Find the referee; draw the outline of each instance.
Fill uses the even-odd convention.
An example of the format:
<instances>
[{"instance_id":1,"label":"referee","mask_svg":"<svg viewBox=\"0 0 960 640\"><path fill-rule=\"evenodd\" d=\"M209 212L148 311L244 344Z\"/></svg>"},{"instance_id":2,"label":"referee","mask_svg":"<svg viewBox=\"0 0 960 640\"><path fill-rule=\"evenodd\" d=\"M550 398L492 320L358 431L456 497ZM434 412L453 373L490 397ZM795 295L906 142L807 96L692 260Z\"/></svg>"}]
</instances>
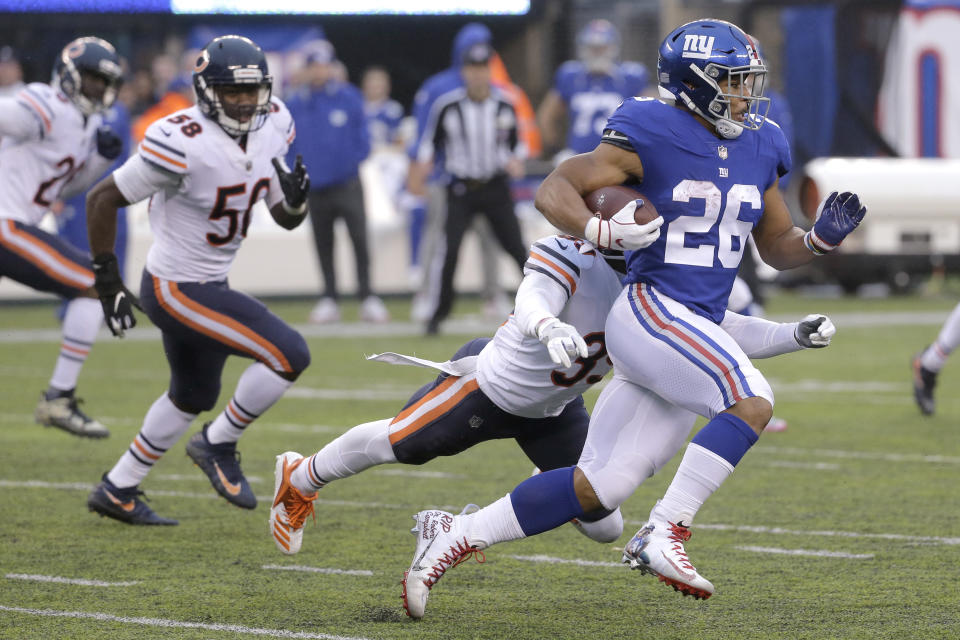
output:
<instances>
[{"instance_id":1,"label":"referee","mask_svg":"<svg viewBox=\"0 0 960 640\"><path fill-rule=\"evenodd\" d=\"M446 244L439 299L435 312L427 324L426 333L432 335L438 333L440 324L449 315L455 295L453 283L462 239L476 213L487 217L496 239L522 270L527 256L510 191L509 178L522 176L525 149L518 139L516 114L509 100L492 85L488 63L493 52L489 44L479 42L466 51L461 69L464 85L439 97L433 105L416 159L415 177L423 181L429 173L435 158L442 158L445 170L451 177L447 189L448 207L445 228Z\"/></svg>"}]
</instances>

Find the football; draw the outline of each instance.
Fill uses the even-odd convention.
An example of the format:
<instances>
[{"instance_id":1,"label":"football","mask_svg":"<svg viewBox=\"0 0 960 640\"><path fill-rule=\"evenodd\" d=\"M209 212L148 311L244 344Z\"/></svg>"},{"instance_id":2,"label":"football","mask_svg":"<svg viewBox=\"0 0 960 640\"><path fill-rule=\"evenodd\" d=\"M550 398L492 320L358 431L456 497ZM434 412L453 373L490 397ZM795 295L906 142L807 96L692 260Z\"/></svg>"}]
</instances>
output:
<instances>
[{"instance_id":1,"label":"football","mask_svg":"<svg viewBox=\"0 0 960 640\"><path fill-rule=\"evenodd\" d=\"M603 220L609 219L632 200L639 200L634 216L636 224L645 224L657 218L659 214L646 196L636 190L623 186L609 186L595 190L584 197L585 205L595 214L599 214Z\"/></svg>"}]
</instances>

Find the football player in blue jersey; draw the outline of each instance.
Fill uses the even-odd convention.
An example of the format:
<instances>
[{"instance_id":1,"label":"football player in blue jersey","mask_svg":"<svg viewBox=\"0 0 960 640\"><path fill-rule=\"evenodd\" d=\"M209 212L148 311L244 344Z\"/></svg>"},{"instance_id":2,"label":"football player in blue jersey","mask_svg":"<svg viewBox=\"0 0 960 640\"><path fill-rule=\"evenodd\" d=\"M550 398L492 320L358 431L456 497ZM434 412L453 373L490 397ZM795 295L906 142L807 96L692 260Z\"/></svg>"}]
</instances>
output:
<instances>
[{"instance_id":1,"label":"football player in blue jersey","mask_svg":"<svg viewBox=\"0 0 960 640\"><path fill-rule=\"evenodd\" d=\"M715 587L697 572L684 549L695 514L757 440L772 414L773 394L765 378L720 324L748 235L752 233L763 260L779 270L801 265L836 248L858 225L867 211L855 193L831 193L822 203L814 226L808 233L794 226L777 184L792 162L783 132L773 123L764 124L767 101L763 95L765 70L749 38L739 27L721 20L699 20L680 26L668 35L659 49L658 81L664 100L628 99L608 121L602 141L593 151L569 158L545 179L537 194L537 206L551 223L602 248L619 247L627 250L628 273L624 288L606 320L605 341L616 375L597 401L578 465L545 472L525 480L506 497L472 514L433 513L442 526L418 530L417 551L405 581L408 600L415 598L421 616L430 587L451 567L492 544L543 532L584 514L617 507L664 463L653 458L647 444L652 434L678 428L669 422L648 420L636 411L637 402L652 392L665 403L703 416L709 420L688 445L674 479L644 525L625 547L623 561L691 596L707 599ZM660 226L636 223L629 205L606 222L592 216L580 197L602 186L637 182L660 214ZM834 330L823 316L812 316L797 325L794 338L804 347L826 347Z\"/></svg>"},{"instance_id":2,"label":"football player in blue jersey","mask_svg":"<svg viewBox=\"0 0 960 640\"><path fill-rule=\"evenodd\" d=\"M565 62L556 72L553 86L541 104L537 114L545 146L555 148L563 144L567 145L559 157L591 151L599 143L604 126L611 114L624 99L640 95L648 83L648 74L645 65L633 62L618 62L620 38L615 27L608 20L597 19L588 23L577 35L577 49L578 59ZM561 142L563 119L567 120L565 143Z\"/></svg>"}]
</instances>

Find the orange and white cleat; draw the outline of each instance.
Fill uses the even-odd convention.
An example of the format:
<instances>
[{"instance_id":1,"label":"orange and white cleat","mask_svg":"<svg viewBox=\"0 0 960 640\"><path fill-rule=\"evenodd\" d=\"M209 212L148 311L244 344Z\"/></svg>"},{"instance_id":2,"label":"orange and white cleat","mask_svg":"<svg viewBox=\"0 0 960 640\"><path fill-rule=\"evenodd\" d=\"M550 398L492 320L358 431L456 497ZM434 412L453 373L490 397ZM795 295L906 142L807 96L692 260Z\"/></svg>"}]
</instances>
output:
<instances>
[{"instance_id":1,"label":"orange and white cleat","mask_svg":"<svg viewBox=\"0 0 960 640\"><path fill-rule=\"evenodd\" d=\"M275 476L275 492L269 518L270 531L275 543L280 551L289 555L299 553L302 543L304 525L307 515L315 518L313 502L317 499L317 491L306 496L290 483L291 472L300 465L304 458L299 453L288 451L276 457Z\"/></svg>"},{"instance_id":2,"label":"orange and white cleat","mask_svg":"<svg viewBox=\"0 0 960 640\"><path fill-rule=\"evenodd\" d=\"M681 523L659 522L650 521L640 529L624 548L622 561L629 564L631 568L656 576L662 581L684 595L690 595L697 599L708 599L714 592L714 585L700 575L689 560L683 544L691 538L691 531Z\"/></svg>"}]
</instances>

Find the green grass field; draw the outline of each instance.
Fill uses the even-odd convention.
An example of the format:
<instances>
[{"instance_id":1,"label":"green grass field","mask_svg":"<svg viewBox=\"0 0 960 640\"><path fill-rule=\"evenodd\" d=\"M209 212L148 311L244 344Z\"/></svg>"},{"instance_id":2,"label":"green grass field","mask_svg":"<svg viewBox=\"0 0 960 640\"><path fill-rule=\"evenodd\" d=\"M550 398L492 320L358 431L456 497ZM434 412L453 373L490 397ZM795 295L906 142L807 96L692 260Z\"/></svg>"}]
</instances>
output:
<instances>
[{"instance_id":1,"label":"green grass field","mask_svg":"<svg viewBox=\"0 0 960 640\"><path fill-rule=\"evenodd\" d=\"M698 569L718 587L710 601L694 601L620 564L617 546L592 543L568 525L543 535L489 549L483 566L470 562L450 571L433 590L426 617L418 623L404 617L398 581L412 557L411 514L430 505L454 509L496 500L529 474L532 466L512 442L486 443L460 456L417 467L383 466L322 489L299 556L278 553L266 528L275 454L291 449L308 455L354 424L393 415L413 390L432 377L426 370L364 362L362 355L388 350L445 360L469 335L310 335L313 364L286 396L241 439L244 469L262 502L254 512L239 510L218 497L183 452L184 438L160 461L143 484L153 509L182 523L175 528L136 528L98 517L84 506L89 489L130 444L150 403L166 389L168 373L161 346L147 320L124 341L103 337L96 345L79 381L85 409L112 428L109 440L87 441L33 424L32 411L52 369L59 342L51 305L0 306L0 638L221 639L254 637L404 639L677 638L687 640L726 638L960 638L960 362L950 362L941 375L936 417L921 418L912 401L908 363L912 354L933 339L956 298L823 299L778 296L767 307L773 318L799 318L812 310L832 314L839 331L832 347L760 362L777 395L776 414L790 421L786 432L766 434L699 514L687 550ZM671 479L677 460L623 504L628 527L618 544L627 542ZM270 306L295 325L305 322L308 303L278 302ZM229 361L218 409L227 401L246 360ZM46 581L36 576L100 582L110 586ZM396 317L407 317L404 302L390 303ZM191 433L215 413L201 415Z\"/></svg>"}]
</instances>

